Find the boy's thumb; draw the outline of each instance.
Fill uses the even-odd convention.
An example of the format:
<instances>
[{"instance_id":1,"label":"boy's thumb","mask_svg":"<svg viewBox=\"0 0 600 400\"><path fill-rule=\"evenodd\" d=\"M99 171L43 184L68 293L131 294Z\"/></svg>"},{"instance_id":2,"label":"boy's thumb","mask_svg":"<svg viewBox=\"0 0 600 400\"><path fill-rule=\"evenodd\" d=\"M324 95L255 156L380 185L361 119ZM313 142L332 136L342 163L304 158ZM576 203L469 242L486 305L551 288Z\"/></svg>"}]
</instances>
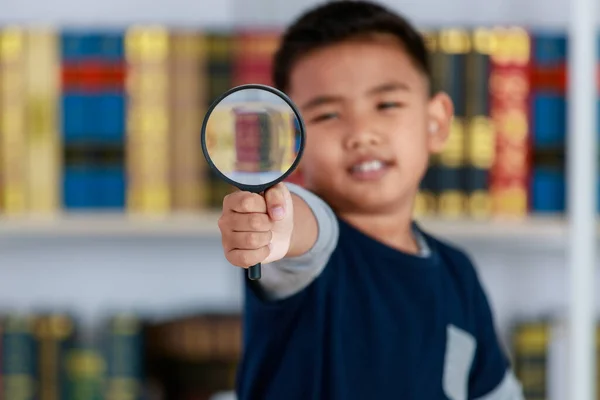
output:
<instances>
[{"instance_id":1,"label":"boy's thumb","mask_svg":"<svg viewBox=\"0 0 600 400\"><path fill-rule=\"evenodd\" d=\"M265 197L267 208L268 213L271 219L277 221L281 220L285 217L286 209L286 193L287 189L283 183L279 183L265 192Z\"/></svg>"}]
</instances>

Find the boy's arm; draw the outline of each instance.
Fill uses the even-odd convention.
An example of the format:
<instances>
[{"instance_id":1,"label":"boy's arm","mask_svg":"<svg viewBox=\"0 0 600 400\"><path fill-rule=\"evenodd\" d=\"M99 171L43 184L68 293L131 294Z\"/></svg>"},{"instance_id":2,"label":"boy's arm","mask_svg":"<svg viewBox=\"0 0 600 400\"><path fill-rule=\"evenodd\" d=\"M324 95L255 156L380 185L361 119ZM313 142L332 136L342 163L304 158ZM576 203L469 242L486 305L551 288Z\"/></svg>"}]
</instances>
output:
<instances>
[{"instance_id":1,"label":"boy's arm","mask_svg":"<svg viewBox=\"0 0 600 400\"><path fill-rule=\"evenodd\" d=\"M476 333L477 345L469 386L469 399L480 400L524 400L522 389L513 372L509 362L502 348L497 336L491 308L484 290L476 274L475 283L474 308L476 312L477 327Z\"/></svg>"},{"instance_id":2,"label":"boy's arm","mask_svg":"<svg viewBox=\"0 0 600 400\"><path fill-rule=\"evenodd\" d=\"M339 229L337 219L333 211L328 204L311 192L295 184L285 183L292 196L294 215L294 226L288 251L284 258L268 263L263 263L263 269L262 278L258 281L263 293L271 300L281 299L293 295L307 286L322 272L337 244Z\"/></svg>"}]
</instances>

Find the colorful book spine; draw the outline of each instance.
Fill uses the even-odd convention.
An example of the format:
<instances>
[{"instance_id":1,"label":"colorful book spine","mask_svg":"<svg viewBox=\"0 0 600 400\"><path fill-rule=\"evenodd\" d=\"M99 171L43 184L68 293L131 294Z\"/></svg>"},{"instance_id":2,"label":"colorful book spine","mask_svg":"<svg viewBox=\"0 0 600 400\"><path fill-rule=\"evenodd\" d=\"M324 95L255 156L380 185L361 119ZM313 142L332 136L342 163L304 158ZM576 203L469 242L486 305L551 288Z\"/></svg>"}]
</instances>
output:
<instances>
[{"instance_id":1,"label":"colorful book spine","mask_svg":"<svg viewBox=\"0 0 600 400\"><path fill-rule=\"evenodd\" d=\"M235 46L236 44L234 35L227 32L212 32L207 35L208 49L208 95L210 103L214 102L217 98L234 86ZM203 157L202 163L203 167L208 171L206 179L207 182L205 186L209 194L208 204L210 208L220 209L222 207L223 199L226 195L232 192L233 188L218 177L208 166ZM213 131L209 133L215 141L219 134Z\"/></svg>"},{"instance_id":2,"label":"colorful book spine","mask_svg":"<svg viewBox=\"0 0 600 400\"><path fill-rule=\"evenodd\" d=\"M465 155L467 74L467 56L470 52L471 42L469 34L466 30L458 29L445 29L440 32L438 45L441 55L439 59L443 72L440 88L449 95L454 105L454 116L451 127L451 131L444 149L439 156L436 174L437 205L438 214L444 218L459 218L465 215L466 196L463 183L463 171L465 167Z\"/></svg>"},{"instance_id":3,"label":"colorful book spine","mask_svg":"<svg viewBox=\"0 0 600 400\"><path fill-rule=\"evenodd\" d=\"M67 386L65 400L104 400L106 371L106 363L102 355L101 351L93 347L79 346L79 345L68 350L65 356L66 382Z\"/></svg>"},{"instance_id":4,"label":"colorful book spine","mask_svg":"<svg viewBox=\"0 0 600 400\"><path fill-rule=\"evenodd\" d=\"M125 205L125 171L124 151L126 111L125 76L123 34L119 32L65 31L62 35L61 43L62 59L62 125L64 149L63 203L67 210L123 209Z\"/></svg>"},{"instance_id":5,"label":"colorful book spine","mask_svg":"<svg viewBox=\"0 0 600 400\"><path fill-rule=\"evenodd\" d=\"M467 80L466 87L465 158L464 178L463 182L466 199L466 213L471 218L480 219L490 218L492 210L492 204L489 189L489 171L493 164L495 155L495 134L490 115L489 97L490 55L493 43L492 31L485 28L477 28L471 32L471 50L467 56L466 69Z\"/></svg>"},{"instance_id":6,"label":"colorful book spine","mask_svg":"<svg viewBox=\"0 0 600 400\"><path fill-rule=\"evenodd\" d=\"M65 356L74 343L76 330L74 321L69 315L53 314L37 317L35 323L35 332L38 349L38 365L39 377L37 381L38 389L38 394L37 398L40 400L61 400L66 398L67 392L65 362Z\"/></svg>"},{"instance_id":7,"label":"colorful book spine","mask_svg":"<svg viewBox=\"0 0 600 400\"><path fill-rule=\"evenodd\" d=\"M531 211L535 213L561 213L565 211L566 183L565 158L567 125L566 114L566 90L567 40L566 35L558 33L551 33L539 32L532 37L532 109L531 114L533 163L530 192L531 196L530 205Z\"/></svg>"},{"instance_id":8,"label":"colorful book spine","mask_svg":"<svg viewBox=\"0 0 600 400\"><path fill-rule=\"evenodd\" d=\"M207 59L207 48L206 37L199 32L189 31L177 31L171 33L171 68L170 72L171 86L171 150L170 159L171 163L170 174L172 197L172 207L174 211L196 211L207 207L208 199L208 193L206 179L207 170L201 148L200 135L202 122L207 109L207 97L208 83L206 67Z\"/></svg>"},{"instance_id":9,"label":"colorful book spine","mask_svg":"<svg viewBox=\"0 0 600 400\"><path fill-rule=\"evenodd\" d=\"M93 113L94 109L90 107L91 99L90 88L86 86L86 60L93 56L92 39L83 32L75 31L62 31L61 36L61 54L62 84L61 109L62 137L64 157L63 172L63 207L68 211L90 208L93 203L94 189L90 177L91 164L90 157L83 145L88 139L88 130L86 126L89 120L87 116Z\"/></svg>"},{"instance_id":10,"label":"colorful book spine","mask_svg":"<svg viewBox=\"0 0 600 400\"><path fill-rule=\"evenodd\" d=\"M235 36L234 82L234 86L245 84L261 84L272 85L272 75L273 57L280 41L280 33L275 31L261 31L245 30L238 32Z\"/></svg>"},{"instance_id":11,"label":"colorful book spine","mask_svg":"<svg viewBox=\"0 0 600 400\"><path fill-rule=\"evenodd\" d=\"M102 85L97 95L97 112L95 122L99 127L98 134L101 144L98 148L100 158L97 164L95 186L97 190L96 195L98 199L96 208L124 211L126 204L126 136L127 102L126 83L127 75L125 59L124 36L123 31L105 31L99 36L100 44L99 57L101 66L100 70Z\"/></svg>"},{"instance_id":12,"label":"colorful book spine","mask_svg":"<svg viewBox=\"0 0 600 400\"><path fill-rule=\"evenodd\" d=\"M524 397L528 400L546 400L548 397L548 353L550 342L550 329L549 325L543 322L522 322L515 329L513 333L513 362L515 374L522 387Z\"/></svg>"},{"instance_id":13,"label":"colorful book spine","mask_svg":"<svg viewBox=\"0 0 600 400\"><path fill-rule=\"evenodd\" d=\"M141 321L135 316L127 315L118 315L109 320L105 347L106 377L107 389L103 400L142 400L144 391L144 355L143 328Z\"/></svg>"},{"instance_id":14,"label":"colorful book spine","mask_svg":"<svg viewBox=\"0 0 600 400\"><path fill-rule=\"evenodd\" d=\"M212 31L206 33L206 41L208 53L207 66L201 66L201 74L207 74L208 103L215 101L219 96L233 87L234 62L235 52L235 38L232 33Z\"/></svg>"},{"instance_id":15,"label":"colorful book spine","mask_svg":"<svg viewBox=\"0 0 600 400\"><path fill-rule=\"evenodd\" d=\"M169 135L171 127L169 108L169 58L171 50L168 30L163 27L133 27L126 32L126 51L128 70L128 100L127 157L128 183L127 204L128 212L148 215L165 214L171 210L169 155L171 151Z\"/></svg>"},{"instance_id":16,"label":"colorful book spine","mask_svg":"<svg viewBox=\"0 0 600 400\"><path fill-rule=\"evenodd\" d=\"M413 211L415 217L429 217L435 214L437 207L436 194L437 190L436 185L436 179L439 161L437 155L433 155L430 159L428 167L421 181L419 190L416 196ZM442 90L443 73L442 69L444 64L441 61L442 54L439 44L439 35L437 31L431 30L422 32L429 54L432 73L431 82L431 94L436 93Z\"/></svg>"},{"instance_id":17,"label":"colorful book spine","mask_svg":"<svg viewBox=\"0 0 600 400\"><path fill-rule=\"evenodd\" d=\"M26 109L26 74L26 32L20 27L5 27L0 32L0 173L1 177L0 182L2 196L0 207L6 216L21 215L27 212L28 206L27 160Z\"/></svg>"},{"instance_id":18,"label":"colorful book spine","mask_svg":"<svg viewBox=\"0 0 600 400\"><path fill-rule=\"evenodd\" d=\"M37 29L30 29L27 33L26 56L27 60L25 71L26 87L25 100L27 127L27 161L28 209L29 213L38 214L56 214L62 207L62 196L60 183L62 174L61 139L58 117L59 113L60 59L57 34L53 30Z\"/></svg>"},{"instance_id":19,"label":"colorful book spine","mask_svg":"<svg viewBox=\"0 0 600 400\"><path fill-rule=\"evenodd\" d=\"M531 48L529 32L519 27L494 28L494 43L491 55L490 94L490 111L496 134L496 156L490 174L490 193L492 197L493 212L496 217L507 218L520 218L528 216L530 163L530 128L529 123L530 79L530 66Z\"/></svg>"},{"instance_id":20,"label":"colorful book spine","mask_svg":"<svg viewBox=\"0 0 600 400\"><path fill-rule=\"evenodd\" d=\"M3 384L2 390L3 392L3 398L7 400L17 399L22 400L38 400L38 352L34 329L35 317L11 315L3 320L2 344L3 350L1 355Z\"/></svg>"}]
</instances>

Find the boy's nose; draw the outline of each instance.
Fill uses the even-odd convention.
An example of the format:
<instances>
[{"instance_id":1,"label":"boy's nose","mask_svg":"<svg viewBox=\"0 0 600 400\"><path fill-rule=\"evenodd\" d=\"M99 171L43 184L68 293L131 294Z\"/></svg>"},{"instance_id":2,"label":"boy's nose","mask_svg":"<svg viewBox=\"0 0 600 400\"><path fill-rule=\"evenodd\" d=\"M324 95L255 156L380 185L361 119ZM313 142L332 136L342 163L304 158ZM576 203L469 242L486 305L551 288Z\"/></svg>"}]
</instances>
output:
<instances>
[{"instance_id":1,"label":"boy's nose","mask_svg":"<svg viewBox=\"0 0 600 400\"><path fill-rule=\"evenodd\" d=\"M353 132L347 135L345 144L348 149L357 149L357 148L374 146L380 144L381 140L380 136L371 130L367 129L363 129L358 131Z\"/></svg>"}]
</instances>

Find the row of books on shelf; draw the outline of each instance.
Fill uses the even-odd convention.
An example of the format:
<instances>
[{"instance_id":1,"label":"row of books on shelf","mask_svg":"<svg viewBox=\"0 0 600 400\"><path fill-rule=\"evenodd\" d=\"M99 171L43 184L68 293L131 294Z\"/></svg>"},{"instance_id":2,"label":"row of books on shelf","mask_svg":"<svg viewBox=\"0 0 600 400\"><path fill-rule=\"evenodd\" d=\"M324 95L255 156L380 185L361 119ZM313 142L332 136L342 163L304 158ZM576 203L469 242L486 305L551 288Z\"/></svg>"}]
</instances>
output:
<instances>
[{"instance_id":1,"label":"row of books on shelf","mask_svg":"<svg viewBox=\"0 0 600 400\"><path fill-rule=\"evenodd\" d=\"M171 29L167 27L133 27L122 30L48 30L16 27L0 27L0 212L6 215L33 214L111 209L140 214L162 214L177 211L198 211L220 207L223 195L232 190L209 170L200 148L201 123L208 105L224 91L244 83L271 84L272 56L280 39L280 31L248 30L237 32ZM454 100L456 116L446 151L433 158L417 203L417 214L456 217L523 216L530 213L561 212L565 210L565 140L568 128L566 114L567 35L563 33L531 32L519 27L484 27L476 29L443 29L423 32L431 52L434 90L445 90ZM290 179L302 184L301 170Z\"/></svg>"},{"instance_id":2,"label":"row of books on shelf","mask_svg":"<svg viewBox=\"0 0 600 400\"><path fill-rule=\"evenodd\" d=\"M93 335L83 334L79 320L71 314L52 313L39 315L21 314L5 315L0 321L0 400L11 400L211 400L221 393L231 392L235 386L236 367L241 353L241 321L238 315L221 313L188 315L164 322L154 322L135 314L119 314L110 316Z\"/></svg>"},{"instance_id":3,"label":"row of books on shelf","mask_svg":"<svg viewBox=\"0 0 600 400\"><path fill-rule=\"evenodd\" d=\"M159 322L137 314L115 314L104 320L91 340L89 335L83 338L77 318L69 314L56 313L35 315L23 314L5 315L0 321L0 399L7 400L190 400L208 400L220 393L233 391L241 354L242 328L242 317L235 313L211 312L199 312L176 316ZM566 377L565 326L557 319L514 320L507 349L512 366L528 400L564 400ZM598 360L600 363L600 324L597 329ZM600 369L597 381L600 388Z\"/></svg>"},{"instance_id":4,"label":"row of books on shelf","mask_svg":"<svg viewBox=\"0 0 600 400\"><path fill-rule=\"evenodd\" d=\"M554 318L532 320L521 320L515 323L511 332L510 353L511 362L517 377L522 385L525 399L530 400L561 400L568 399L568 380L569 344L567 340L565 320ZM595 341L596 351L596 363L600 366L600 323L596 329ZM596 398L600 400L600 369L597 369L595 383L598 388Z\"/></svg>"}]
</instances>

